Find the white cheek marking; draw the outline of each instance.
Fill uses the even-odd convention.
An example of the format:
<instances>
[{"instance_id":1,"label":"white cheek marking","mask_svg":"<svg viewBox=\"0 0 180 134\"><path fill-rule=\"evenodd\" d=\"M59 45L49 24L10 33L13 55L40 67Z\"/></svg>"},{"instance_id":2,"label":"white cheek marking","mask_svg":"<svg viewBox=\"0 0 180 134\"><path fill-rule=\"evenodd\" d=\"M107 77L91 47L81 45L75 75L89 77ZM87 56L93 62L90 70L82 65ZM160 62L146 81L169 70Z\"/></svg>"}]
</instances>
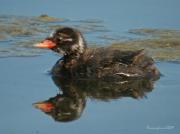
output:
<instances>
[{"instance_id":1,"label":"white cheek marking","mask_svg":"<svg viewBox=\"0 0 180 134\"><path fill-rule=\"evenodd\" d=\"M79 46L79 50L82 54L84 51L84 42L80 34L79 35L79 43L78 41Z\"/></svg>"},{"instance_id":2,"label":"white cheek marking","mask_svg":"<svg viewBox=\"0 0 180 134\"><path fill-rule=\"evenodd\" d=\"M50 33L49 37L53 37L53 36L55 32L54 31Z\"/></svg>"}]
</instances>

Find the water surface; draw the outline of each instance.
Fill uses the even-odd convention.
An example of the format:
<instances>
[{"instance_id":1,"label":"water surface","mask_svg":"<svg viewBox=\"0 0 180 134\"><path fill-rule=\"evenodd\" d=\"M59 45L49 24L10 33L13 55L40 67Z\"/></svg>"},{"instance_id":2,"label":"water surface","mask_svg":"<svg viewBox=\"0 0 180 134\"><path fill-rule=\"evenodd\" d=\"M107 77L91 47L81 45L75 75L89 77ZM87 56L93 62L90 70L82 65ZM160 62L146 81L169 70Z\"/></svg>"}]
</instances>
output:
<instances>
[{"instance_id":1,"label":"water surface","mask_svg":"<svg viewBox=\"0 0 180 134\"><path fill-rule=\"evenodd\" d=\"M94 100L88 99L83 115L78 120L67 123L62 123L54 121L52 118L37 110L32 107L32 103L54 96L58 93L58 88L53 83L50 76L46 74L46 70L50 68L54 64L52 60L57 60L57 56L49 54L44 56L29 58L8 58L0 59L1 69L1 91L1 125L0 129L1 133L57 133L61 132L66 133L116 133L132 133L135 131L139 133L170 133L174 134L179 132L179 110L178 106L179 102L179 88L180 88L178 76L179 76L179 64L169 63L158 63L157 65L161 71L161 72L166 75L156 82L154 90L146 95L146 97L137 100L126 97L121 99L108 102ZM17 69L21 71L13 71ZM167 129L169 125L171 129ZM91 131L87 131L88 129L92 129Z\"/></svg>"},{"instance_id":2,"label":"water surface","mask_svg":"<svg viewBox=\"0 0 180 134\"><path fill-rule=\"evenodd\" d=\"M140 0L130 1L118 0L106 1L100 0L96 1L70 0L39 1L7 0L1 0L0 9L0 75L0 104L1 108L0 117L0 133L9 134L17 134L21 133L30 134L39 134L60 133L67 134L72 133L79 134L84 133L91 134L102 133L106 134L113 133L120 133L127 134L138 133L142 134L146 133L151 134L176 134L180 132L180 110L178 106L180 101L179 97L180 81L179 77L180 73L179 52L180 7L179 9L180 2L177 0L154 0L148 1ZM60 57L47 50L33 49L32 44L47 36L53 29L63 25L76 27L82 31L90 46L96 46L109 45L114 42L120 48L124 47L121 42L127 41L125 45L132 49L132 44L136 44L135 48L146 47L146 43L150 45L147 49L153 52L158 49L157 54L151 53L156 59L156 64L163 75L159 80L155 82L154 87L151 92L147 92L141 97L137 99L130 97L122 97L118 99L112 99L107 102L99 99L87 98L86 106L81 117L74 121L66 123L54 121L53 118L34 108L32 104L38 101L45 100L56 95L59 91L48 72ZM53 18L50 20L43 20L39 18L41 14L46 14ZM150 33L145 29L150 29ZM158 57L159 52L163 52Z\"/></svg>"}]
</instances>

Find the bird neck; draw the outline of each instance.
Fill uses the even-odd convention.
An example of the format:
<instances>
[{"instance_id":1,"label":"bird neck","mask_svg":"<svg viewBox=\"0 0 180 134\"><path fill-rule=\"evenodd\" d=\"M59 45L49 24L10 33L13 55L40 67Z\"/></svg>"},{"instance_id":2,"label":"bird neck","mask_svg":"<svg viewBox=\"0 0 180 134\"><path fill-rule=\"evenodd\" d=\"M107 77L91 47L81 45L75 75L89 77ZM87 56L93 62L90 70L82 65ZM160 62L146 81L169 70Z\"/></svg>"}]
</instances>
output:
<instances>
[{"instance_id":1,"label":"bird neck","mask_svg":"<svg viewBox=\"0 0 180 134\"><path fill-rule=\"evenodd\" d=\"M67 59L73 60L71 59L75 60L79 60L85 52L87 48L87 47L86 43L84 39L81 35L82 34L78 33L79 34L79 38L77 43L72 46L70 50L72 50L64 53L64 58Z\"/></svg>"}]
</instances>

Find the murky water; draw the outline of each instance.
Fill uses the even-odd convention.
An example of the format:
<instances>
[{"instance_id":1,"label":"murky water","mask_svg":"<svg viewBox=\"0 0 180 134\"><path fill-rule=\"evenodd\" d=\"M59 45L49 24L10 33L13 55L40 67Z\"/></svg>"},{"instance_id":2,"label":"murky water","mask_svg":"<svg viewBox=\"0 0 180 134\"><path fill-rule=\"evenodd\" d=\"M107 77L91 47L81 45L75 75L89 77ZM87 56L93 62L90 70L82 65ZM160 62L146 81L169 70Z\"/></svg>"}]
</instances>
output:
<instances>
[{"instance_id":1,"label":"murky water","mask_svg":"<svg viewBox=\"0 0 180 134\"><path fill-rule=\"evenodd\" d=\"M179 97L180 91L180 79L179 48L180 44L179 35L180 22L179 9L179 1L175 0L170 0L164 1L160 0L148 2L142 1L114 1L108 2L100 1L89 1L85 2L81 0L75 1L69 0L60 2L56 0L52 3L46 0L42 1L29 2L20 0L2 0L0 7L0 75L0 104L1 108L0 117L0 133L9 134L17 134L21 133L30 134L37 134L62 133L64 134L75 133L99 134L120 133L127 134L138 133L142 134L146 133L151 134L176 134L180 132L180 109L178 106L180 101ZM128 86L132 86L132 90L121 93L114 91L107 94L102 91L97 92L92 90L85 92L81 92L82 85L77 87L75 83L71 83L72 87L67 88L79 88L80 92L76 93L82 99L78 99L79 110L81 114L76 116L74 121L65 123L54 120L52 116L46 114L41 111L34 108L33 103L54 97L60 92L57 83L55 84L48 72L59 58L59 55L56 55L50 51L36 49L32 47L33 43L48 35L53 29L66 25L76 27L82 31L90 46L108 45L112 43L117 47L124 49L133 49L132 44L140 48L146 47L150 54L157 59L156 64L163 75L158 81L154 82L146 81L144 87L141 81L131 82ZM50 18L42 17L41 14L46 14L56 17ZM103 83L97 83L102 87L107 85ZM122 46L125 40L126 47ZM143 44L148 43L148 47ZM88 88L93 89L90 85ZM163 30L162 28L171 30Z\"/></svg>"}]
</instances>

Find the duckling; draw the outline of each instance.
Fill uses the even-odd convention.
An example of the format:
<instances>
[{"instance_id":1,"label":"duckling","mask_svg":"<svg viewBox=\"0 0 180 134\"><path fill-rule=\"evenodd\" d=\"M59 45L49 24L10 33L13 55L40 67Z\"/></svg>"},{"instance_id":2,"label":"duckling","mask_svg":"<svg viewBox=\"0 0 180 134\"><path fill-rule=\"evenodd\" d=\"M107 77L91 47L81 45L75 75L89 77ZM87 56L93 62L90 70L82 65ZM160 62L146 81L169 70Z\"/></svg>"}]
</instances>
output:
<instances>
[{"instance_id":1,"label":"duckling","mask_svg":"<svg viewBox=\"0 0 180 134\"><path fill-rule=\"evenodd\" d=\"M46 48L50 49L55 52L63 55L63 57L59 59L52 69L52 75L58 75L65 78L76 79L91 79L114 80L119 80L133 78L150 78L157 79L160 77L160 73L154 64L154 60L152 58L145 55L145 51L144 49L136 51L123 51L116 48L106 47L92 48L88 48L85 40L82 34L76 29L69 27L65 27L55 30L49 37L45 38L42 42L35 45L36 47L41 48Z\"/></svg>"}]
</instances>

